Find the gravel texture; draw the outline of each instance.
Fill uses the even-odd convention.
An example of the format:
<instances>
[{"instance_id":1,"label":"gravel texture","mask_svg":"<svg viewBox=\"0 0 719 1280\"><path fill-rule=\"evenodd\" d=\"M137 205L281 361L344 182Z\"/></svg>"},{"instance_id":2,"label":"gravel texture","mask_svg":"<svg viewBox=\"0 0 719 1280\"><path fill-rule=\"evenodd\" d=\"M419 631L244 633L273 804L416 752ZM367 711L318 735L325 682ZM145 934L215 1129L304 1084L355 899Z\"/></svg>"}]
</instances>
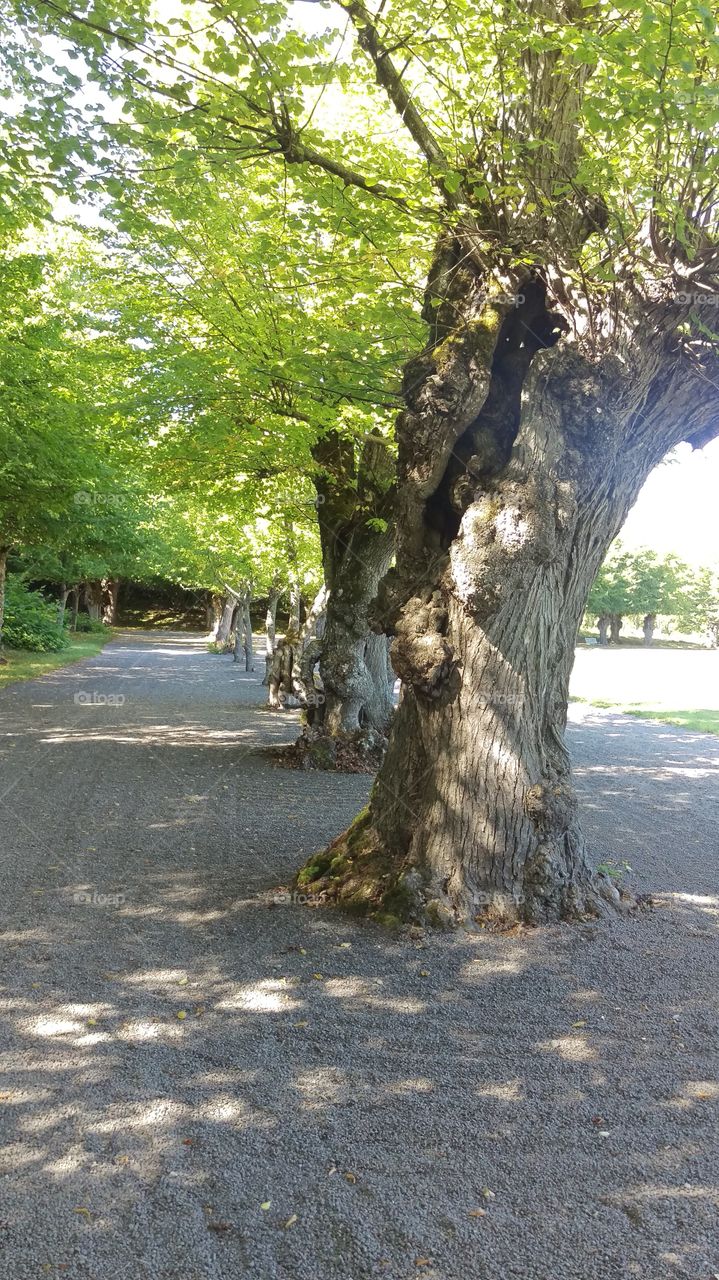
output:
<instances>
[{"instance_id":1,"label":"gravel texture","mask_svg":"<svg viewBox=\"0 0 719 1280\"><path fill-rule=\"evenodd\" d=\"M266 711L259 681L185 634L124 635L93 660L9 689L0 697L0 895L4 949L0 1165L0 1275L3 1280L358 1280L423 1276L443 1280L713 1280L719 1273L718 1055L717 1050L719 740L577 707L571 741L596 859L631 862L635 888L656 894L657 907L631 920L514 933L396 938L272 893L308 854L342 829L365 800L369 778L275 770L261 748L292 739L295 716Z\"/></svg>"}]
</instances>

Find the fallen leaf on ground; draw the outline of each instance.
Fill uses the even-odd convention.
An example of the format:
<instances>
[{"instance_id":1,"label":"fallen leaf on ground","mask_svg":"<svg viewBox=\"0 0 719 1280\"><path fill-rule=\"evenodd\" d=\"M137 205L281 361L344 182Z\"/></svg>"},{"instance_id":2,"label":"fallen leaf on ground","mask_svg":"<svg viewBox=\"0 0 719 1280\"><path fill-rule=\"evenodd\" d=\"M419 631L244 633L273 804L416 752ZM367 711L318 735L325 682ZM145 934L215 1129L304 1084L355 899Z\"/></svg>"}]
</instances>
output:
<instances>
[{"instance_id":1,"label":"fallen leaf on ground","mask_svg":"<svg viewBox=\"0 0 719 1280\"><path fill-rule=\"evenodd\" d=\"M176 1013L177 1020L184 1020L187 1016L186 1010L181 1010Z\"/></svg>"},{"instance_id":2,"label":"fallen leaf on ground","mask_svg":"<svg viewBox=\"0 0 719 1280\"><path fill-rule=\"evenodd\" d=\"M261 1203L260 1207L262 1211L266 1211L270 1209L271 1205L271 1199Z\"/></svg>"},{"instance_id":3,"label":"fallen leaf on ground","mask_svg":"<svg viewBox=\"0 0 719 1280\"><path fill-rule=\"evenodd\" d=\"M341 948L346 949L352 948L351 947L352 943L345 941L339 944Z\"/></svg>"},{"instance_id":4,"label":"fallen leaf on ground","mask_svg":"<svg viewBox=\"0 0 719 1280\"><path fill-rule=\"evenodd\" d=\"M352 1171L347 1171L344 1176L347 1181L352 1184L355 1184L357 1180L356 1176Z\"/></svg>"},{"instance_id":5,"label":"fallen leaf on ground","mask_svg":"<svg viewBox=\"0 0 719 1280\"><path fill-rule=\"evenodd\" d=\"M587 1025L586 1020L577 1020L571 1024L574 1029L582 1028Z\"/></svg>"},{"instance_id":6,"label":"fallen leaf on ground","mask_svg":"<svg viewBox=\"0 0 719 1280\"><path fill-rule=\"evenodd\" d=\"M430 971L423 969L424 970L420 970L420 976L425 977L431 976L430 975Z\"/></svg>"},{"instance_id":7,"label":"fallen leaf on ground","mask_svg":"<svg viewBox=\"0 0 719 1280\"><path fill-rule=\"evenodd\" d=\"M468 1216L476 1218L486 1216L487 1212L486 1210L480 1208L469 1211Z\"/></svg>"},{"instance_id":8,"label":"fallen leaf on ground","mask_svg":"<svg viewBox=\"0 0 719 1280\"><path fill-rule=\"evenodd\" d=\"M181 977L178 981L178 985L187 985L189 980L187 977Z\"/></svg>"},{"instance_id":9,"label":"fallen leaf on ground","mask_svg":"<svg viewBox=\"0 0 719 1280\"><path fill-rule=\"evenodd\" d=\"M88 1221L92 1221L92 1215L89 1209L86 1207L79 1206L74 1208L73 1212L78 1215L84 1216Z\"/></svg>"},{"instance_id":10,"label":"fallen leaf on ground","mask_svg":"<svg viewBox=\"0 0 719 1280\"><path fill-rule=\"evenodd\" d=\"M194 1009L195 1015L199 1017L203 1015L206 1011L204 1005L197 1005Z\"/></svg>"},{"instance_id":11,"label":"fallen leaf on ground","mask_svg":"<svg viewBox=\"0 0 719 1280\"><path fill-rule=\"evenodd\" d=\"M308 1024L307 1020L302 1020L292 1024L297 1028L305 1028Z\"/></svg>"},{"instance_id":12,"label":"fallen leaf on ground","mask_svg":"<svg viewBox=\"0 0 719 1280\"><path fill-rule=\"evenodd\" d=\"M419 1257L415 1259L415 1266L421 1267L431 1265L431 1259L427 1257Z\"/></svg>"},{"instance_id":13,"label":"fallen leaf on ground","mask_svg":"<svg viewBox=\"0 0 719 1280\"><path fill-rule=\"evenodd\" d=\"M320 973L315 973L314 972L313 977L318 980L322 980L324 976Z\"/></svg>"},{"instance_id":14,"label":"fallen leaf on ground","mask_svg":"<svg viewBox=\"0 0 719 1280\"><path fill-rule=\"evenodd\" d=\"M482 1194L485 1199L492 1199L496 1198L496 1194L488 1187L484 1187L482 1190Z\"/></svg>"},{"instance_id":15,"label":"fallen leaf on ground","mask_svg":"<svg viewBox=\"0 0 719 1280\"><path fill-rule=\"evenodd\" d=\"M208 1229L218 1233L222 1233L231 1230L231 1224L223 1221L210 1221L208 1224Z\"/></svg>"},{"instance_id":16,"label":"fallen leaf on ground","mask_svg":"<svg viewBox=\"0 0 719 1280\"><path fill-rule=\"evenodd\" d=\"M292 1214L287 1220L284 1224L285 1229L289 1228L297 1222L298 1218L296 1214Z\"/></svg>"}]
</instances>

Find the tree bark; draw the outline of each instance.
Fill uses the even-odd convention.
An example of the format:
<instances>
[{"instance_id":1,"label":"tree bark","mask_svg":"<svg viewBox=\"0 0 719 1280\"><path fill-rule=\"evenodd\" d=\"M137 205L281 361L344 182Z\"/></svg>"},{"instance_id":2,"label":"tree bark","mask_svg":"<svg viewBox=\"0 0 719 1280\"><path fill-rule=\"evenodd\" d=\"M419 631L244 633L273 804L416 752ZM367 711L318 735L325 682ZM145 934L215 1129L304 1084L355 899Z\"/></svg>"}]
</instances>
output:
<instances>
[{"instance_id":1,"label":"tree bark","mask_svg":"<svg viewBox=\"0 0 719 1280\"><path fill-rule=\"evenodd\" d=\"M221 615L217 628L214 642L219 649L223 649L228 644L233 626L233 622L237 608L237 600L235 596L228 592L223 601Z\"/></svg>"},{"instance_id":2,"label":"tree bark","mask_svg":"<svg viewBox=\"0 0 719 1280\"><path fill-rule=\"evenodd\" d=\"M233 657L235 663L240 662L244 654L245 668L246 672L254 671L253 654L253 640L250 610L251 594L251 588L247 585L237 595L237 608L235 616L235 639Z\"/></svg>"},{"instance_id":3,"label":"tree bark","mask_svg":"<svg viewBox=\"0 0 719 1280\"><path fill-rule=\"evenodd\" d=\"M0 665L7 665L7 659L4 655L3 633L5 613L5 590L6 584L7 562L9 548L6 546L0 546Z\"/></svg>"},{"instance_id":4,"label":"tree bark","mask_svg":"<svg viewBox=\"0 0 719 1280\"><path fill-rule=\"evenodd\" d=\"M58 598L57 611L57 625L59 629L63 629L67 600L70 593L70 589L67 583L64 582L60 584L60 593Z\"/></svg>"},{"instance_id":5,"label":"tree bark","mask_svg":"<svg viewBox=\"0 0 719 1280\"><path fill-rule=\"evenodd\" d=\"M600 646L608 646L608 629L610 621L610 616L607 614L603 614L598 617L597 622L599 642Z\"/></svg>"},{"instance_id":6,"label":"tree bark","mask_svg":"<svg viewBox=\"0 0 719 1280\"><path fill-rule=\"evenodd\" d=\"M75 584L72 588L70 594L72 598L72 610L70 628L73 632L76 632L80 603L80 584Z\"/></svg>"},{"instance_id":7,"label":"tree bark","mask_svg":"<svg viewBox=\"0 0 719 1280\"><path fill-rule=\"evenodd\" d=\"M105 625L111 626L115 625L117 616L117 608L120 585L120 580L117 578L104 578L101 583L102 597L102 620Z\"/></svg>"},{"instance_id":8,"label":"tree bark","mask_svg":"<svg viewBox=\"0 0 719 1280\"><path fill-rule=\"evenodd\" d=\"M652 646L657 617L656 613L649 613L644 617L643 624L643 642L646 647Z\"/></svg>"},{"instance_id":9,"label":"tree bark","mask_svg":"<svg viewBox=\"0 0 719 1280\"><path fill-rule=\"evenodd\" d=\"M269 587L267 607L265 617L265 674L263 680L264 685L269 685L270 671L277 641L276 636L276 616L278 603L282 593L279 586L273 585Z\"/></svg>"},{"instance_id":10,"label":"tree bark","mask_svg":"<svg viewBox=\"0 0 719 1280\"><path fill-rule=\"evenodd\" d=\"M610 643L618 645L621 643L620 633L623 621L622 615L616 613L612 613L609 618L610 632Z\"/></svg>"},{"instance_id":11,"label":"tree bark","mask_svg":"<svg viewBox=\"0 0 719 1280\"><path fill-rule=\"evenodd\" d=\"M83 598L85 608L91 620L95 621L99 621L101 616L102 598L102 585L99 579L98 580L86 581L83 585Z\"/></svg>"},{"instance_id":12,"label":"tree bark","mask_svg":"<svg viewBox=\"0 0 719 1280\"><path fill-rule=\"evenodd\" d=\"M564 737L570 675L576 639L591 584L649 471L687 429L704 431L716 412L706 387L679 362L666 361L664 338L645 346L645 317L622 317L622 339L597 357L592 335L583 338L581 313L573 314L566 292L562 315L549 303L547 280L534 270L498 294L466 239L454 235L440 245L430 278L430 344L404 373L405 410L398 422L397 561L381 585L375 613L392 639L392 661L404 689L368 811L322 856L313 858L298 880L357 909L407 918L453 922L484 917L503 922L571 919L599 910L602 898L618 899L617 889L590 869Z\"/></svg>"},{"instance_id":13,"label":"tree bark","mask_svg":"<svg viewBox=\"0 0 719 1280\"><path fill-rule=\"evenodd\" d=\"M222 596L211 592L206 607L206 619L208 631L208 638L211 642L216 640L219 626L222 615Z\"/></svg>"},{"instance_id":14,"label":"tree bark","mask_svg":"<svg viewBox=\"0 0 719 1280\"><path fill-rule=\"evenodd\" d=\"M326 623L317 651L324 703L313 721L331 738L371 730L385 737L392 717L394 676L388 663L386 639L371 634L369 612L380 582L391 561L395 535L391 519L393 461L382 439L369 438L356 459L353 443L333 432L324 437L312 451L319 468L316 480L324 572L328 593Z\"/></svg>"},{"instance_id":15,"label":"tree bark","mask_svg":"<svg viewBox=\"0 0 719 1280\"><path fill-rule=\"evenodd\" d=\"M314 672L319 659L321 637L324 630L328 593L324 583L317 594L297 637L291 631L277 640L274 652L268 666L268 705L274 709L285 709L291 706L303 707L310 723L320 702L315 695Z\"/></svg>"}]
</instances>

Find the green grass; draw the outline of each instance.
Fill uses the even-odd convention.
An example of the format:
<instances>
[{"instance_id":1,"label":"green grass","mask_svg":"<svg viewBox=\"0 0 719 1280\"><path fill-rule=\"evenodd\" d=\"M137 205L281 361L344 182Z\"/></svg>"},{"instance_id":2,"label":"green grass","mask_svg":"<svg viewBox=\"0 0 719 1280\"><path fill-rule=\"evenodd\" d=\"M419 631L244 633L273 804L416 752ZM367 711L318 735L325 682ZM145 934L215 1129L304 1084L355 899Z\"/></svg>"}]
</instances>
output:
<instances>
[{"instance_id":1,"label":"green grass","mask_svg":"<svg viewBox=\"0 0 719 1280\"><path fill-rule=\"evenodd\" d=\"M570 701L577 702L648 720L652 720L675 725L693 731L719 735L719 710L702 708L679 710L652 707L646 704L627 704L619 702L612 702L605 699L593 699L571 696Z\"/></svg>"},{"instance_id":2,"label":"green grass","mask_svg":"<svg viewBox=\"0 0 719 1280\"><path fill-rule=\"evenodd\" d=\"M5 649L4 654L8 661L6 665L0 665L0 689L19 681L37 678L59 668L96 655L113 636L109 627L106 633L90 633L71 636L69 647L57 653L34 653L21 650Z\"/></svg>"},{"instance_id":3,"label":"green grass","mask_svg":"<svg viewBox=\"0 0 719 1280\"><path fill-rule=\"evenodd\" d=\"M655 720L679 726L683 728L699 732L719 734L719 710L705 709L677 710L646 708L628 706L616 708L626 713L644 719Z\"/></svg>"}]
</instances>

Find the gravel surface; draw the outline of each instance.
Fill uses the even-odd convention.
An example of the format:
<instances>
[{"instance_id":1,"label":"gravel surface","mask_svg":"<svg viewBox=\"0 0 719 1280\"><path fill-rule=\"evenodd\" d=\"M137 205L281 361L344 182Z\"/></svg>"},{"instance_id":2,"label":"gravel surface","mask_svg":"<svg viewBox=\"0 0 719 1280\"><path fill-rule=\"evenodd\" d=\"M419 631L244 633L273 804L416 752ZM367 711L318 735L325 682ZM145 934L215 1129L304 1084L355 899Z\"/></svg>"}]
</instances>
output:
<instances>
[{"instance_id":1,"label":"gravel surface","mask_svg":"<svg viewBox=\"0 0 719 1280\"><path fill-rule=\"evenodd\" d=\"M0 1275L3 1280L364 1280L369 1277L504 1280L713 1280L719 1273L717 840L719 739L576 707L571 740L596 859L631 862L633 885L657 895L657 908L635 919L498 936L402 938L288 901L275 891L301 860L343 828L368 794L369 778L279 771L259 749L292 739L294 715L266 711L259 681L184 634L125 635L94 659L8 690L0 697L0 888L4 943L0 1169Z\"/></svg>"}]
</instances>

